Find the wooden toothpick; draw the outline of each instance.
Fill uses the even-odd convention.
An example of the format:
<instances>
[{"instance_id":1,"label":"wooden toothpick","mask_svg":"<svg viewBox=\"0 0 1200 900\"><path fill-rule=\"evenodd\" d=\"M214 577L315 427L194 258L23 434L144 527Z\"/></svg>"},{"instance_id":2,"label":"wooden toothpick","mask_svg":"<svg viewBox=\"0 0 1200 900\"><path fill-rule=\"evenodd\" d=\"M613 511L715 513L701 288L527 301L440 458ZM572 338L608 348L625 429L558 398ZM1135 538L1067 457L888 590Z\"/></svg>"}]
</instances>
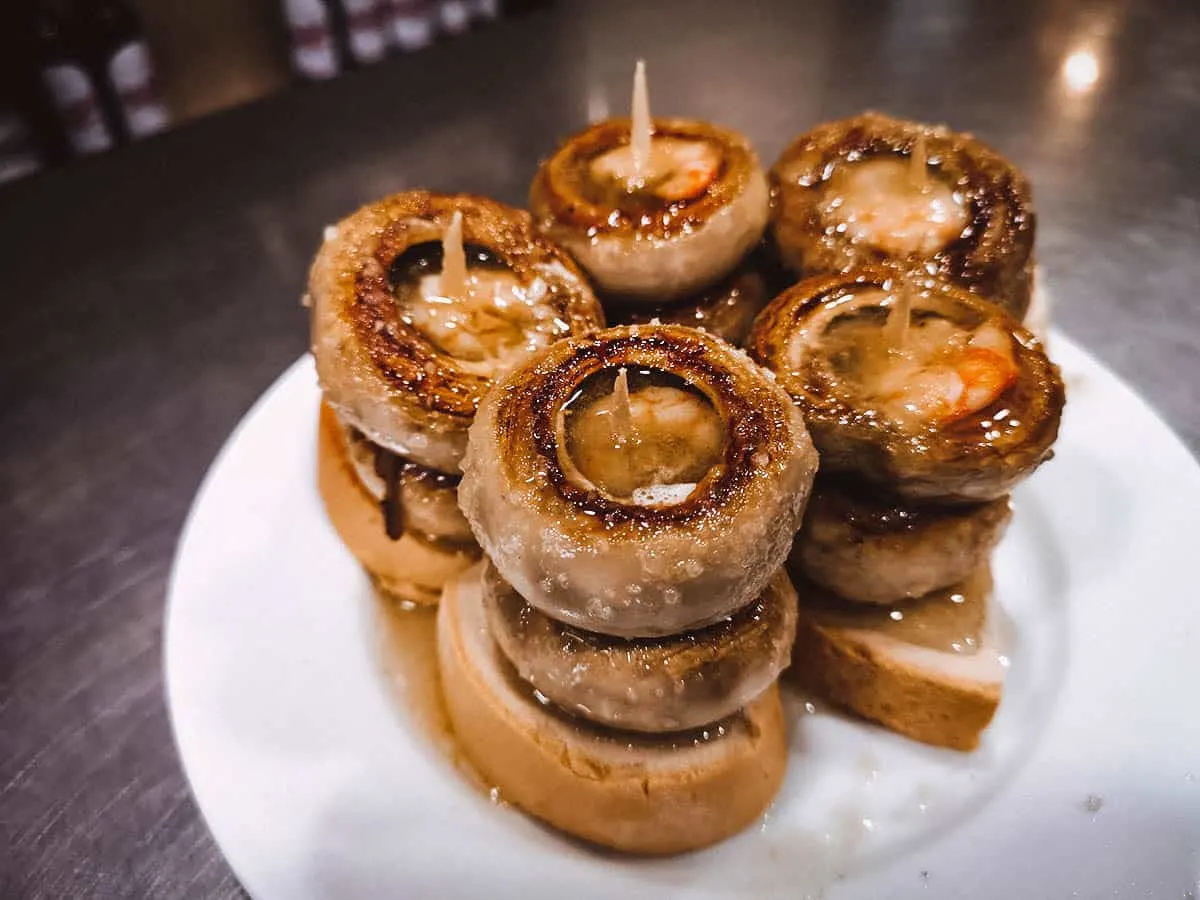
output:
<instances>
[{"instance_id":1,"label":"wooden toothpick","mask_svg":"<svg viewBox=\"0 0 1200 900\"><path fill-rule=\"evenodd\" d=\"M915 141L910 157L909 176L912 187L921 193L925 193L928 189L927 151L925 134L921 133Z\"/></svg>"},{"instance_id":2,"label":"wooden toothpick","mask_svg":"<svg viewBox=\"0 0 1200 900\"><path fill-rule=\"evenodd\" d=\"M442 236L443 256L442 269L439 284L440 294L451 299L464 299L467 292L467 280L465 253L463 243L461 211L456 210L449 225Z\"/></svg>"},{"instance_id":3,"label":"wooden toothpick","mask_svg":"<svg viewBox=\"0 0 1200 900\"><path fill-rule=\"evenodd\" d=\"M631 109L631 151L635 174L640 179L644 178L649 166L653 125L650 115L647 85L644 60L638 60L635 69Z\"/></svg>"}]
</instances>

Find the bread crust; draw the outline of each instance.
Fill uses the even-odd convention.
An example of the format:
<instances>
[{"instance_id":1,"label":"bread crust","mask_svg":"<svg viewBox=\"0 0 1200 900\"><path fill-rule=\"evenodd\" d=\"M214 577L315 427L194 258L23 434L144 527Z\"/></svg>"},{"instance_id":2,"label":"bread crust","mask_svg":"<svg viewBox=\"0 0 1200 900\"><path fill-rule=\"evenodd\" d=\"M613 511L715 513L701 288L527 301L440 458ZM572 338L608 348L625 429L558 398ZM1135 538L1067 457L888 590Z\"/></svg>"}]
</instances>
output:
<instances>
[{"instance_id":1,"label":"bread crust","mask_svg":"<svg viewBox=\"0 0 1200 900\"><path fill-rule=\"evenodd\" d=\"M785 675L804 690L917 741L962 751L975 750L983 730L990 724L1001 698L1003 678L968 678L918 665L890 650L894 643L881 639L875 632L827 623L803 608L804 588L800 589L802 603L791 667Z\"/></svg>"},{"instance_id":2,"label":"bread crust","mask_svg":"<svg viewBox=\"0 0 1200 900\"><path fill-rule=\"evenodd\" d=\"M507 665L487 630L477 568L448 584L438 612L438 657L448 713L460 746L487 782L498 786L500 797L536 818L586 841L632 854L665 855L698 849L722 841L754 822L771 803L783 779L787 758L786 734L777 685L772 687L738 715L707 727L708 740L699 731L670 737L618 732L580 722L539 704Z\"/></svg>"},{"instance_id":3,"label":"bread crust","mask_svg":"<svg viewBox=\"0 0 1200 900\"><path fill-rule=\"evenodd\" d=\"M437 604L444 583L472 565L479 555L477 548L441 546L407 532L394 542L387 536L379 503L360 483L347 456L336 416L326 404L321 403L317 439L317 478L319 492L330 520L342 541L365 569L381 592L396 600L425 605Z\"/></svg>"}]
</instances>

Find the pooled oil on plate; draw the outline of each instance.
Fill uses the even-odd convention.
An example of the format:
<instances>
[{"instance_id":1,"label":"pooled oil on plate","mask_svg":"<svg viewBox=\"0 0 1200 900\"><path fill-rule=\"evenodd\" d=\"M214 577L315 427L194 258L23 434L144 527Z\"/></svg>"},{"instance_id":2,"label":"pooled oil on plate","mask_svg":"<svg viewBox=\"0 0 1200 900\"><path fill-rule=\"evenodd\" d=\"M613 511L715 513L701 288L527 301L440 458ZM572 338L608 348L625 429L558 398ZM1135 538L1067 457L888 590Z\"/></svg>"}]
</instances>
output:
<instances>
[{"instance_id":1,"label":"pooled oil on plate","mask_svg":"<svg viewBox=\"0 0 1200 900\"><path fill-rule=\"evenodd\" d=\"M529 820L473 779L445 732L436 698L428 618L399 619L384 611L326 521L315 486L315 429L319 395L309 358L291 368L247 416L212 467L186 525L172 578L166 626L167 689L177 744L197 801L220 847L249 891L258 898L713 896L986 898L1094 896L1184 898L1200 879L1200 701L1200 598L1192 574L1200 469L1162 423L1122 383L1057 333L1050 346L1068 381L1068 403L1056 456L1015 494L1015 519L994 560L997 600L1004 610L1009 671L1003 703L979 750L971 755L930 748L828 711L789 691L792 757L783 790L761 824L710 850L664 860L633 860L585 847Z\"/></svg>"}]
</instances>

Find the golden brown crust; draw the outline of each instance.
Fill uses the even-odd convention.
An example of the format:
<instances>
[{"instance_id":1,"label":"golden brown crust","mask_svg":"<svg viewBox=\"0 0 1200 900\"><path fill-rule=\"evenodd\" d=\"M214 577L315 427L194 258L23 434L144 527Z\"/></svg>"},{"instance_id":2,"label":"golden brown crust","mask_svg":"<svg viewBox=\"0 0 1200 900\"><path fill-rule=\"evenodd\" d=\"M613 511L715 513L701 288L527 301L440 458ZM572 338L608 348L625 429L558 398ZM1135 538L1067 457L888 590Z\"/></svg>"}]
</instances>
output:
<instances>
[{"instance_id":1,"label":"golden brown crust","mask_svg":"<svg viewBox=\"0 0 1200 900\"><path fill-rule=\"evenodd\" d=\"M388 271L393 261L411 246L439 240L455 212L462 212L464 242L484 247L525 285L539 278L547 285L547 302L575 336L603 326L603 313L578 268L565 251L534 232L529 214L482 197L412 191L396 194L362 208L332 228L314 261L308 287L313 306L313 350L326 398L349 421L378 443L441 471L453 472L479 399L491 384L487 377L465 369L399 314ZM462 435L457 446L430 459L422 455L431 439L446 433ZM424 433L424 440L411 441L413 428Z\"/></svg>"},{"instance_id":2,"label":"golden brown crust","mask_svg":"<svg viewBox=\"0 0 1200 900\"><path fill-rule=\"evenodd\" d=\"M598 198L587 187L591 179L590 165L599 155L630 143L630 120L619 118L601 121L566 140L540 168L531 186L530 207L544 229L564 227L594 235L644 235L667 239L702 226L743 192L759 169L758 157L744 136L708 122L684 119L654 119L653 137L703 141L720 149L721 163L717 177L698 197L670 202L664 201L655 210L625 204L621 196Z\"/></svg>"},{"instance_id":3,"label":"golden brown crust","mask_svg":"<svg viewBox=\"0 0 1200 900\"><path fill-rule=\"evenodd\" d=\"M760 475L784 469L792 440L791 419L773 385L754 369L742 374L735 359L723 358L712 338L678 326L647 326L608 329L589 339L562 343L521 373L530 376L507 379L505 394L497 401L496 429L513 447L504 457L506 478L515 481L543 472L553 490L575 509L602 525L592 530L608 532L630 524L666 526L681 525L709 517L717 509L744 502L738 496ZM727 437L723 464L713 468L685 501L667 506L644 506L612 497L576 480L562 466L560 413L590 375L623 367L655 369L677 375L704 394L725 424ZM756 454L768 462L759 469L753 460Z\"/></svg>"},{"instance_id":4,"label":"golden brown crust","mask_svg":"<svg viewBox=\"0 0 1200 900\"><path fill-rule=\"evenodd\" d=\"M604 725L641 732L670 732L696 728L733 714L772 685L788 663L796 620L796 593L782 569L758 598L727 619L700 630L653 639L627 640L600 635L560 623L527 604L488 561L482 577L483 599L492 636L520 676L565 711Z\"/></svg>"},{"instance_id":5,"label":"golden brown crust","mask_svg":"<svg viewBox=\"0 0 1200 900\"><path fill-rule=\"evenodd\" d=\"M599 845L638 855L674 854L710 846L742 830L761 816L779 790L787 764L786 731L777 687L772 686L742 713L700 732L655 736L613 731L568 718L538 704L509 669L488 635L478 594L477 573L470 572L447 587L438 615L438 659L448 713L459 744L486 781L498 787L500 798L563 831Z\"/></svg>"},{"instance_id":6,"label":"golden brown crust","mask_svg":"<svg viewBox=\"0 0 1200 900\"><path fill-rule=\"evenodd\" d=\"M429 542L407 532L395 541L387 537L379 503L360 483L346 454L340 424L332 410L322 402L319 418L317 440L318 487L328 516L344 544L363 566L381 591L395 599L420 604L436 604L444 583L472 565L479 556L478 548L450 548Z\"/></svg>"},{"instance_id":7,"label":"golden brown crust","mask_svg":"<svg viewBox=\"0 0 1200 900\"><path fill-rule=\"evenodd\" d=\"M530 189L530 205L538 228L568 249L601 290L620 296L627 305L642 303L655 306L690 296L724 279L761 240L769 217L769 191L766 177L746 138L708 123L685 120L655 120L655 136L672 140L703 141L721 152L715 179L696 196L671 201L660 198L653 190L628 192L625 185L592 177L591 163L598 155L629 144L629 121L611 120L597 124L568 141L540 169Z\"/></svg>"},{"instance_id":8,"label":"golden brown crust","mask_svg":"<svg viewBox=\"0 0 1200 900\"><path fill-rule=\"evenodd\" d=\"M892 271L876 267L840 274L811 276L783 292L759 315L749 340L750 355L772 371L803 412L821 456L823 470L855 472L906 497L936 499L947 502L989 500L1008 494L1014 485L1052 455L1066 392L1058 369L1048 358L1038 340L1002 309L960 288L944 284L913 294L913 316L934 315L971 329L988 322L1011 336L1018 377L995 401L977 413L918 431L902 427L877 411L864 409L845 388L821 351L821 336L835 319L855 310L854 296L892 290L896 280Z\"/></svg>"},{"instance_id":9,"label":"golden brown crust","mask_svg":"<svg viewBox=\"0 0 1200 900\"><path fill-rule=\"evenodd\" d=\"M799 273L841 272L867 265L885 264L925 278L929 275L954 282L1006 307L1017 319L1023 316L1029 304L1031 289L1028 268L1032 258L1036 223L1029 183L1010 162L969 135L873 113L866 113L848 119L824 124L792 141L770 172L773 198L772 231L784 261ZM922 135L930 164L965 197L970 221L962 236L926 259L892 258L878 248L854 244L826 225L821 212L823 185L837 167L876 155L908 156Z\"/></svg>"},{"instance_id":10,"label":"golden brown crust","mask_svg":"<svg viewBox=\"0 0 1200 900\"><path fill-rule=\"evenodd\" d=\"M992 719L1002 695L999 683L980 683L936 677L926 670L900 665L870 644L857 639L852 631L822 625L819 620L802 614L788 677L807 691L915 740L966 752L977 748L980 735Z\"/></svg>"}]
</instances>

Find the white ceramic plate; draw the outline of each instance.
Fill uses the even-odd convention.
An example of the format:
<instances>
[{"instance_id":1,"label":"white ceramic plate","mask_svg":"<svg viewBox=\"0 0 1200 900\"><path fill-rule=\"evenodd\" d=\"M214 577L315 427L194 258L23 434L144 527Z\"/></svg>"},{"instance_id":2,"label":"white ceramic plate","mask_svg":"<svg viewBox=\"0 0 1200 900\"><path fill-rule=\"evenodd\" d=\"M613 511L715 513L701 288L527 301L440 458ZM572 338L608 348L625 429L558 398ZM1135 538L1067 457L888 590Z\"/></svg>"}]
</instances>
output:
<instances>
[{"instance_id":1,"label":"white ceramic plate","mask_svg":"<svg viewBox=\"0 0 1200 900\"><path fill-rule=\"evenodd\" d=\"M1056 458L1017 493L1015 521L995 560L998 599L1012 620L1011 668L1004 701L980 751L970 756L932 749L793 700L792 760L784 789L762 824L710 851L659 861L633 861L587 849L492 801L457 770L426 725L419 663L397 667L387 650L396 619L385 615L325 519L314 484L314 446L318 393L310 359L293 365L245 418L209 471L182 536L169 593L165 643L167 692L179 753L212 834L249 891L262 900L377 897L716 896L739 892L792 897L873 898L918 894L925 898L1188 897L1200 875L1200 597L1192 571L1199 553L1200 469L1160 420L1125 386L1062 336L1054 335L1050 347L1065 372L1070 396ZM420 651L410 636L400 653Z\"/></svg>"}]
</instances>

